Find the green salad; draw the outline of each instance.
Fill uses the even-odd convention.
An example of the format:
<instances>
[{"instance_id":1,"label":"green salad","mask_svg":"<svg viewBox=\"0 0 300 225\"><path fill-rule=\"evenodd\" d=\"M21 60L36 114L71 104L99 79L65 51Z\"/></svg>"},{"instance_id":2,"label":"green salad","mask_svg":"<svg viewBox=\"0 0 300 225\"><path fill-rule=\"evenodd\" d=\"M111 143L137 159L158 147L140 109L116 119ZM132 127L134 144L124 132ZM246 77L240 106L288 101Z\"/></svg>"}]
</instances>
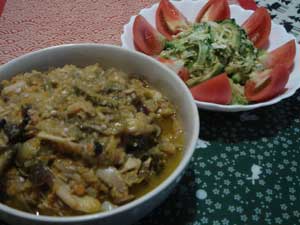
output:
<instances>
[{"instance_id":1,"label":"green salad","mask_svg":"<svg viewBox=\"0 0 300 225\"><path fill-rule=\"evenodd\" d=\"M220 22L205 22L193 24L185 31L180 33L172 40L167 42L164 50L160 53L160 57L175 60L181 62L188 70L190 75L186 83L190 88L221 73L226 72L230 79L232 88L232 100L231 104L249 104L244 94L244 87L245 83L251 76L251 72L263 71L264 67L258 59L264 55L265 51L256 48L248 38L246 32L236 23L234 19L228 19Z\"/></svg>"}]
</instances>

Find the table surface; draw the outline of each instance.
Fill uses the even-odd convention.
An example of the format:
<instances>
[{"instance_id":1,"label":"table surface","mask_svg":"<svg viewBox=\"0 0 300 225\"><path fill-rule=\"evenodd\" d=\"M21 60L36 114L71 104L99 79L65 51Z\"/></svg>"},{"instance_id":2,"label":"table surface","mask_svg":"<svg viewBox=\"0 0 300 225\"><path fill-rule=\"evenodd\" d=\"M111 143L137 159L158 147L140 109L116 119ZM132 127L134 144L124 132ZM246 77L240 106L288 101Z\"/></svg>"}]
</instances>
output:
<instances>
[{"instance_id":1,"label":"table surface","mask_svg":"<svg viewBox=\"0 0 300 225\"><path fill-rule=\"evenodd\" d=\"M299 169L300 159L300 92L297 92L294 96L276 105L253 111L241 113L224 113L199 111L201 122L200 138L193 158L182 180L175 190L166 201L149 215L136 224L138 225L158 225L173 224L192 225L209 224L213 225L246 224L282 224L287 225L300 224L300 173ZM118 0L75 0L71 1L57 0L8 0L0 21L0 64L31 51L54 45L68 43L89 42L113 44L120 44L120 37L123 25L127 23L131 15L137 14L142 8L151 6L156 0L138 0L134 1ZM288 32L293 33L300 41L300 2L289 0L260 0L259 4L268 8L275 22L284 25Z\"/></svg>"}]
</instances>

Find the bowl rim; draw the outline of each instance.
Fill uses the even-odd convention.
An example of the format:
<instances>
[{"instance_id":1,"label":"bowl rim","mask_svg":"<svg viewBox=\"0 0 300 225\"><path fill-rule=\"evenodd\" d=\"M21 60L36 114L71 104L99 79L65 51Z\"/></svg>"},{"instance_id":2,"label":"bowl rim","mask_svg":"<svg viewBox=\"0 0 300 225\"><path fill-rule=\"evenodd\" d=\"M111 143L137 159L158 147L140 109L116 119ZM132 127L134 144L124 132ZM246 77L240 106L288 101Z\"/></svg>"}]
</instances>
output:
<instances>
[{"instance_id":1,"label":"bowl rim","mask_svg":"<svg viewBox=\"0 0 300 225\"><path fill-rule=\"evenodd\" d=\"M201 101L194 99L194 101L199 109L211 111L222 112L237 112L248 111L269 106L276 104L294 95L300 87L300 82L297 84L290 88L286 88L290 91L288 92L284 92L279 95L272 98L266 101L260 102L244 105L238 104L228 105L224 105L216 103ZM158 7L158 3L154 3L148 7L143 8L136 14L131 16L127 22L123 27L121 35L121 43L122 47L135 51L138 51L135 49L131 49L127 44L126 38L127 36L127 31L132 25L136 16L145 14L154 10ZM183 1L169 0L177 7L186 4L192 4L197 7L200 4L205 4L208 0L181 0ZM296 46L296 54L299 50L300 53L300 47L295 36L288 32L284 29L283 25L275 23L272 19L272 27L276 27L277 30L279 27L290 40L295 40ZM236 4L229 4L230 11L234 10L238 10L245 14L254 12L254 10L244 9L240 5ZM180 12L185 15L186 12ZM294 64L296 60L296 56L295 55Z\"/></svg>"},{"instance_id":2,"label":"bowl rim","mask_svg":"<svg viewBox=\"0 0 300 225\"><path fill-rule=\"evenodd\" d=\"M197 107L189 90L173 71L161 64L151 57L141 53L123 48L119 46L107 44L85 43L76 43L74 44L65 44L48 47L19 56L0 66L0 75L6 67L16 64L23 60L29 59L33 56L40 53L58 50L66 48L67 49L75 47L93 47L101 49L102 48L110 48L118 51L125 52L143 60L147 60L155 64L170 75L171 79L177 80L175 85L179 85L184 90L184 94L189 101L191 110L194 117L192 134L191 140L187 145L186 149L179 164L167 178L155 188L146 194L134 200L111 211L95 213L86 215L72 216L54 216L38 215L19 210L6 205L0 202L0 211L4 211L8 214L36 222L51 222L55 223L70 222L82 222L92 220L105 218L133 209L140 204L151 199L153 197L166 189L170 184L174 182L178 183L195 150L196 142L199 136L200 120Z\"/></svg>"}]
</instances>

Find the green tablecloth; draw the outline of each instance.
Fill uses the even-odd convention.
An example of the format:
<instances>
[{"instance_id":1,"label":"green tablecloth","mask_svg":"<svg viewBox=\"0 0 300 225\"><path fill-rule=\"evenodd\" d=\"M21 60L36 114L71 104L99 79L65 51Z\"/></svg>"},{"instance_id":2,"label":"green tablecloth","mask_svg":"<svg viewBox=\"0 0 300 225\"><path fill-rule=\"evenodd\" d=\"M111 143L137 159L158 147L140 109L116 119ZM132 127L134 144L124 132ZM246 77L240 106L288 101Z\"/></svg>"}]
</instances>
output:
<instances>
[{"instance_id":1,"label":"green tablecloth","mask_svg":"<svg viewBox=\"0 0 300 225\"><path fill-rule=\"evenodd\" d=\"M137 225L200 225L204 224L217 225L246 224L277 224L292 225L300 224L300 173L299 169L300 161L300 91L296 95L273 106L242 113L228 113L199 111L201 123L200 138L193 158L182 180L175 190L165 202L145 218L140 221ZM300 1L290 1L286 0L276 1L265 0L258 3L267 7L276 23L283 24L287 30L300 38Z\"/></svg>"}]
</instances>

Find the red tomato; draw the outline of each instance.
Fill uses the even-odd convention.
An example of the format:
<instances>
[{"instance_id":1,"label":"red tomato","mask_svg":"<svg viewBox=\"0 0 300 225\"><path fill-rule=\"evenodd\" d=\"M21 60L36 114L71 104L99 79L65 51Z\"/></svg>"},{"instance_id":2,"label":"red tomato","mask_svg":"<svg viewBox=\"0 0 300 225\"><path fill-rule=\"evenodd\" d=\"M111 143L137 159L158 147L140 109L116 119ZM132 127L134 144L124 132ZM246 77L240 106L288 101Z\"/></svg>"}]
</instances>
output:
<instances>
[{"instance_id":1,"label":"red tomato","mask_svg":"<svg viewBox=\"0 0 300 225\"><path fill-rule=\"evenodd\" d=\"M223 73L199 84L195 86L190 89L193 96L196 100L201 101L210 102L220 104L228 104L231 102L232 96L232 92L230 83L229 78L228 78L226 73Z\"/></svg>"},{"instance_id":2,"label":"red tomato","mask_svg":"<svg viewBox=\"0 0 300 225\"><path fill-rule=\"evenodd\" d=\"M271 30L271 18L266 8L262 7L259 7L243 24L242 26L245 30L249 38L254 44L257 48L261 48L265 46L268 42L269 37Z\"/></svg>"},{"instance_id":3,"label":"red tomato","mask_svg":"<svg viewBox=\"0 0 300 225\"><path fill-rule=\"evenodd\" d=\"M187 20L173 4L168 1L170 0L161 0L159 4L158 8L156 12L156 26L159 32L163 34L168 40L172 40L172 35L175 35L180 32L184 30L188 27L188 22Z\"/></svg>"},{"instance_id":4,"label":"red tomato","mask_svg":"<svg viewBox=\"0 0 300 225\"><path fill-rule=\"evenodd\" d=\"M0 0L0 17L2 13L3 12L6 1L7 0Z\"/></svg>"},{"instance_id":5,"label":"red tomato","mask_svg":"<svg viewBox=\"0 0 300 225\"><path fill-rule=\"evenodd\" d=\"M178 72L179 77L185 82L189 79L189 72L187 68L186 67L182 67Z\"/></svg>"},{"instance_id":6,"label":"red tomato","mask_svg":"<svg viewBox=\"0 0 300 225\"><path fill-rule=\"evenodd\" d=\"M257 77L254 78L247 81L245 87L245 95L248 100L254 102L260 102L268 100L280 94L285 90L285 86L288 81L289 75L289 70L288 70L286 65L281 64L277 64L274 68L270 69L267 70L257 74Z\"/></svg>"},{"instance_id":7,"label":"red tomato","mask_svg":"<svg viewBox=\"0 0 300 225\"><path fill-rule=\"evenodd\" d=\"M148 23L144 17L140 15L137 15L135 19L133 26L133 38L136 49L148 55L156 55L160 53L163 50L165 41L164 42L164 37Z\"/></svg>"},{"instance_id":8,"label":"red tomato","mask_svg":"<svg viewBox=\"0 0 300 225\"><path fill-rule=\"evenodd\" d=\"M258 7L255 1L253 0L237 0L240 6L244 8L245 9L252 10L256 10Z\"/></svg>"},{"instance_id":9,"label":"red tomato","mask_svg":"<svg viewBox=\"0 0 300 225\"><path fill-rule=\"evenodd\" d=\"M263 60L263 64L268 68L271 68L277 65L278 64L282 64L282 63L286 65L288 69L291 69L293 65L296 52L296 45L295 40L292 40L272 51L265 56Z\"/></svg>"},{"instance_id":10,"label":"red tomato","mask_svg":"<svg viewBox=\"0 0 300 225\"><path fill-rule=\"evenodd\" d=\"M196 22L213 21L219 21L227 19L231 18L230 17L230 9L227 0L209 0L200 11L197 16L196 18Z\"/></svg>"},{"instance_id":11,"label":"red tomato","mask_svg":"<svg viewBox=\"0 0 300 225\"><path fill-rule=\"evenodd\" d=\"M179 75L179 76L184 82L188 80L189 78L189 72L187 68L183 66L183 63L179 63L173 60L160 57L157 57L156 59Z\"/></svg>"}]
</instances>

